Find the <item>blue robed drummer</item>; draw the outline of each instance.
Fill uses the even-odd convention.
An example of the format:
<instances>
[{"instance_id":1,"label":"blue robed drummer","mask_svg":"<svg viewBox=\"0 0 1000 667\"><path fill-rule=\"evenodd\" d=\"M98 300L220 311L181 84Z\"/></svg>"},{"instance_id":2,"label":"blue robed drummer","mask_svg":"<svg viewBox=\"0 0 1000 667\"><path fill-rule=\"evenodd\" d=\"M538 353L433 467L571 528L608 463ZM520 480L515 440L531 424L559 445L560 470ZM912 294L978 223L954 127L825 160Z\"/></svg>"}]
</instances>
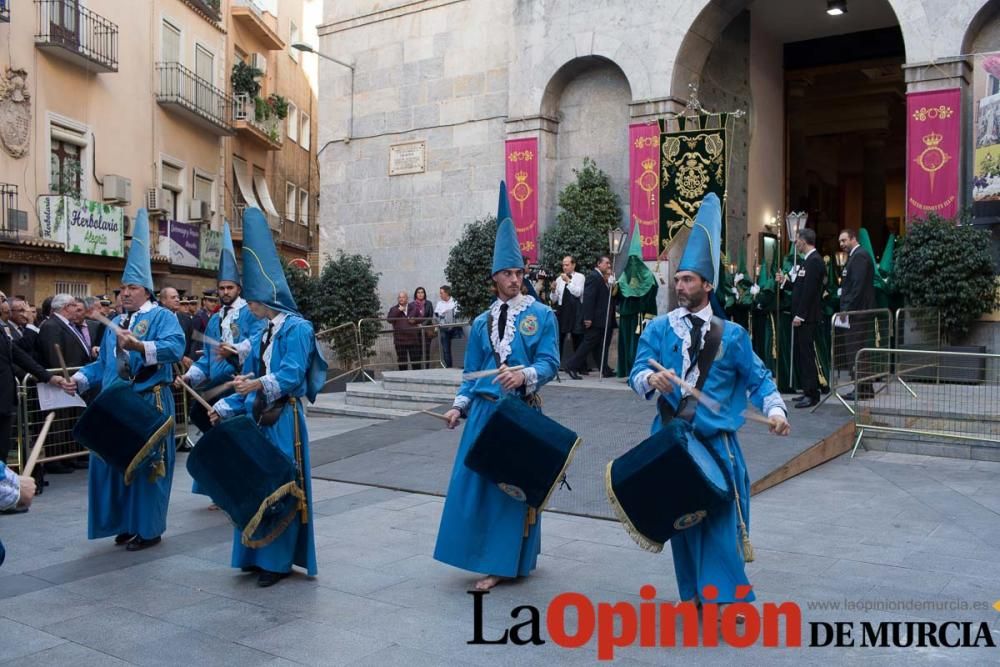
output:
<instances>
[{"instance_id":1,"label":"blue robed drummer","mask_svg":"<svg viewBox=\"0 0 1000 667\"><path fill-rule=\"evenodd\" d=\"M271 446L293 464L297 479L293 483L296 496L301 495L300 510L294 520L282 522L272 534L258 544L246 539L239 526L235 529L231 564L245 572L257 573L260 587L271 586L290 574L294 565L303 568L311 576L318 572L312 518L311 472L304 400L314 401L326 378L327 364L316 342L312 324L301 316L285 278L269 226L259 208L248 208L244 214L243 237L243 293L253 313L264 321L265 327L251 338L251 351L234 383L235 393L216 402L208 415L214 424L229 418L247 415L258 425ZM201 441L191 456L196 456L204 445ZM232 470L230 474L240 476L240 470Z\"/></svg>"},{"instance_id":2,"label":"blue robed drummer","mask_svg":"<svg viewBox=\"0 0 1000 667\"><path fill-rule=\"evenodd\" d=\"M465 464L468 453L505 396L514 393L535 405L538 390L556 376L559 364L558 330L552 309L521 293L524 263L511 217L505 185L501 183L498 223L491 274L498 296L488 311L477 316L472 325L464 363L466 373L499 369L499 374L463 381L452 407L445 415L449 420L449 428L454 428L461 416L467 418L450 480L434 554L435 559L463 569L488 575L476 582L476 589L488 590L504 579L528 575L535 567L540 548L541 529L540 518L535 510ZM504 370L512 367L524 367L519 370Z\"/></svg>"},{"instance_id":3,"label":"blue robed drummer","mask_svg":"<svg viewBox=\"0 0 1000 667\"><path fill-rule=\"evenodd\" d=\"M100 386L100 394L92 401L74 430L74 437L101 455L90 455L88 487L88 538L115 536L115 544L126 544L130 552L158 544L165 529L175 458L173 418L174 402L170 386L173 380L172 366L183 358L186 338L175 315L152 300L154 290L150 264L148 215L145 209L138 210L119 295L125 312L115 318L102 337L98 359L73 374L74 385L66 390L83 392ZM124 457L126 465L116 465L119 456Z\"/></svg>"},{"instance_id":4,"label":"blue robed drummer","mask_svg":"<svg viewBox=\"0 0 1000 667\"><path fill-rule=\"evenodd\" d=\"M676 417L690 422L693 431L723 469L735 492L733 501L716 510L677 527L682 529L670 539L680 598L684 601L725 603L754 600L753 592L738 598L737 588L750 585L745 570L745 560L753 557L748 543L750 482L736 432L743 424L747 400L767 415L771 432L786 436L789 431L785 405L768 370L753 352L746 329L714 316L710 295L718 281L721 235L721 209L717 195L709 194L702 202L675 277L675 286L680 307L653 320L641 335L635 362L629 380L631 388L647 400L657 398L658 411L650 431L657 433ZM707 585L714 586L718 595L712 600L701 600ZM691 389L701 390L708 405L697 402ZM652 360L667 370L650 368Z\"/></svg>"}]
</instances>

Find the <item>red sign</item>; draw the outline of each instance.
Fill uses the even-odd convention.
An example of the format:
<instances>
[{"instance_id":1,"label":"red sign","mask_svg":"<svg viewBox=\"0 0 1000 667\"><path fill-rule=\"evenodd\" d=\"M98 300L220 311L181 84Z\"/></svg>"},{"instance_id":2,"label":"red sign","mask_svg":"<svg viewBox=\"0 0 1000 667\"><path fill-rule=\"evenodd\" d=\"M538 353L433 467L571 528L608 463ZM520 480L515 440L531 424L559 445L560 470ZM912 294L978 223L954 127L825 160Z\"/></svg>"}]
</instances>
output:
<instances>
[{"instance_id":1,"label":"red sign","mask_svg":"<svg viewBox=\"0 0 1000 667\"><path fill-rule=\"evenodd\" d=\"M512 216L522 254L526 256L533 263L538 262L538 138L507 140L505 144L506 180L511 202Z\"/></svg>"},{"instance_id":2,"label":"red sign","mask_svg":"<svg viewBox=\"0 0 1000 667\"><path fill-rule=\"evenodd\" d=\"M659 247L659 176L660 168L659 155L660 135L658 123L651 123L629 125L630 199L630 228L637 221L642 245L642 259L653 260L657 258Z\"/></svg>"},{"instance_id":3,"label":"red sign","mask_svg":"<svg viewBox=\"0 0 1000 667\"><path fill-rule=\"evenodd\" d=\"M954 217L958 210L961 127L960 107L961 95L959 88L907 94L907 218L924 217L933 212L943 217Z\"/></svg>"}]
</instances>

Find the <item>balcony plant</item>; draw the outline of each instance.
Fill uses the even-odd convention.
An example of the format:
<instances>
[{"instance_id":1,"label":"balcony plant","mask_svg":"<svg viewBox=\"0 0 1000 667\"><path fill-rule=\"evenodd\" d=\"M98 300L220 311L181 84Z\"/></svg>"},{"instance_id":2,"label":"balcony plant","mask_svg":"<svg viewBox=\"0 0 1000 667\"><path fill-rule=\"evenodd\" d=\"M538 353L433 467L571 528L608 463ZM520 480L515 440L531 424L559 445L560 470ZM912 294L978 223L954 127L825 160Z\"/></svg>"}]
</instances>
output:
<instances>
[{"instance_id":1,"label":"balcony plant","mask_svg":"<svg viewBox=\"0 0 1000 667\"><path fill-rule=\"evenodd\" d=\"M231 78L231 84L234 95L246 94L251 98L256 98L259 94L261 86L257 79L263 75L262 71L247 64L239 60L233 67Z\"/></svg>"},{"instance_id":2,"label":"balcony plant","mask_svg":"<svg viewBox=\"0 0 1000 667\"><path fill-rule=\"evenodd\" d=\"M263 122L275 118L282 120L286 118L288 113L288 104L287 99L280 95L271 93L267 98L259 97L255 97L255 118L257 122Z\"/></svg>"}]
</instances>

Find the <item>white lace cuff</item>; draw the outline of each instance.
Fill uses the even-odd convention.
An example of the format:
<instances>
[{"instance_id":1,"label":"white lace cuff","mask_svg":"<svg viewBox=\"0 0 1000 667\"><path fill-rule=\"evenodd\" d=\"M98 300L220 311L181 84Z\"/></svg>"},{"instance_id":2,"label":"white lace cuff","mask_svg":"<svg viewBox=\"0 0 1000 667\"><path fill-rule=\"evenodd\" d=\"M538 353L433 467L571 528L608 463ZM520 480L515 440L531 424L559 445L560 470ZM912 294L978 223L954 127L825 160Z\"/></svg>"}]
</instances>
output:
<instances>
[{"instance_id":1,"label":"white lace cuff","mask_svg":"<svg viewBox=\"0 0 1000 667\"><path fill-rule=\"evenodd\" d=\"M213 404L212 409L222 418L227 418L233 415L233 411L224 398L218 400Z\"/></svg>"},{"instance_id":2,"label":"white lace cuff","mask_svg":"<svg viewBox=\"0 0 1000 667\"><path fill-rule=\"evenodd\" d=\"M639 395L647 399L651 398L654 390L648 383L648 379L654 372L650 370L644 370L635 376L633 383L633 390Z\"/></svg>"},{"instance_id":3,"label":"white lace cuff","mask_svg":"<svg viewBox=\"0 0 1000 667\"><path fill-rule=\"evenodd\" d=\"M787 416L787 412L785 404L783 400L778 392L775 392L765 397L763 403L763 412L769 416L772 416L775 410L780 411L782 415Z\"/></svg>"},{"instance_id":4,"label":"white lace cuff","mask_svg":"<svg viewBox=\"0 0 1000 667\"><path fill-rule=\"evenodd\" d=\"M471 400L468 396L457 395L454 400L452 407L460 410L463 414L467 414L469 405L471 404Z\"/></svg>"},{"instance_id":5,"label":"white lace cuff","mask_svg":"<svg viewBox=\"0 0 1000 667\"><path fill-rule=\"evenodd\" d=\"M250 339L245 339L237 344L232 345L238 352L238 358L241 365L243 364L251 352L252 348Z\"/></svg>"},{"instance_id":6,"label":"white lace cuff","mask_svg":"<svg viewBox=\"0 0 1000 667\"><path fill-rule=\"evenodd\" d=\"M780 416L783 418L787 419L787 415L783 409L779 407L775 407L770 409L767 413L768 418L776 416Z\"/></svg>"},{"instance_id":7,"label":"white lace cuff","mask_svg":"<svg viewBox=\"0 0 1000 667\"><path fill-rule=\"evenodd\" d=\"M156 344L152 341L141 341L144 349L144 363L146 366L157 365L157 359Z\"/></svg>"},{"instance_id":8,"label":"white lace cuff","mask_svg":"<svg viewBox=\"0 0 1000 667\"><path fill-rule=\"evenodd\" d=\"M205 379L205 374L196 366L192 366L182 377L183 380L193 387L200 385Z\"/></svg>"},{"instance_id":9,"label":"white lace cuff","mask_svg":"<svg viewBox=\"0 0 1000 667\"><path fill-rule=\"evenodd\" d=\"M77 393L78 395L86 392L89 386L89 383L85 375L78 371L79 372L75 372L71 378L77 385Z\"/></svg>"},{"instance_id":10,"label":"white lace cuff","mask_svg":"<svg viewBox=\"0 0 1000 667\"><path fill-rule=\"evenodd\" d=\"M521 369L525 379L524 387L527 394L532 394L537 390L538 380L538 374L535 368L528 367L528 368Z\"/></svg>"},{"instance_id":11,"label":"white lace cuff","mask_svg":"<svg viewBox=\"0 0 1000 667\"><path fill-rule=\"evenodd\" d=\"M272 403L278 399L281 395L280 387L274 375L269 373L260 378L266 398L269 403Z\"/></svg>"}]
</instances>

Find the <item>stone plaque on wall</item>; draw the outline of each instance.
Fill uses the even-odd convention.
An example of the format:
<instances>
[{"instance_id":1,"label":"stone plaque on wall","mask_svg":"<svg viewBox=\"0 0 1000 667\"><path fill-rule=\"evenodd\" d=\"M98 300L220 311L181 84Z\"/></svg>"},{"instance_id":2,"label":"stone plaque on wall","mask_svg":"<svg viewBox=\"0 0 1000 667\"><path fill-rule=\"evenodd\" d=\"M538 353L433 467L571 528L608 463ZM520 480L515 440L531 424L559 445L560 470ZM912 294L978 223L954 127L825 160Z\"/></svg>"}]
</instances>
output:
<instances>
[{"instance_id":1,"label":"stone plaque on wall","mask_svg":"<svg viewBox=\"0 0 1000 667\"><path fill-rule=\"evenodd\" d=\"M422 173L426 170L426 141L421 141L390 145L389 176Z\"/></svg>"}]
</instances>

